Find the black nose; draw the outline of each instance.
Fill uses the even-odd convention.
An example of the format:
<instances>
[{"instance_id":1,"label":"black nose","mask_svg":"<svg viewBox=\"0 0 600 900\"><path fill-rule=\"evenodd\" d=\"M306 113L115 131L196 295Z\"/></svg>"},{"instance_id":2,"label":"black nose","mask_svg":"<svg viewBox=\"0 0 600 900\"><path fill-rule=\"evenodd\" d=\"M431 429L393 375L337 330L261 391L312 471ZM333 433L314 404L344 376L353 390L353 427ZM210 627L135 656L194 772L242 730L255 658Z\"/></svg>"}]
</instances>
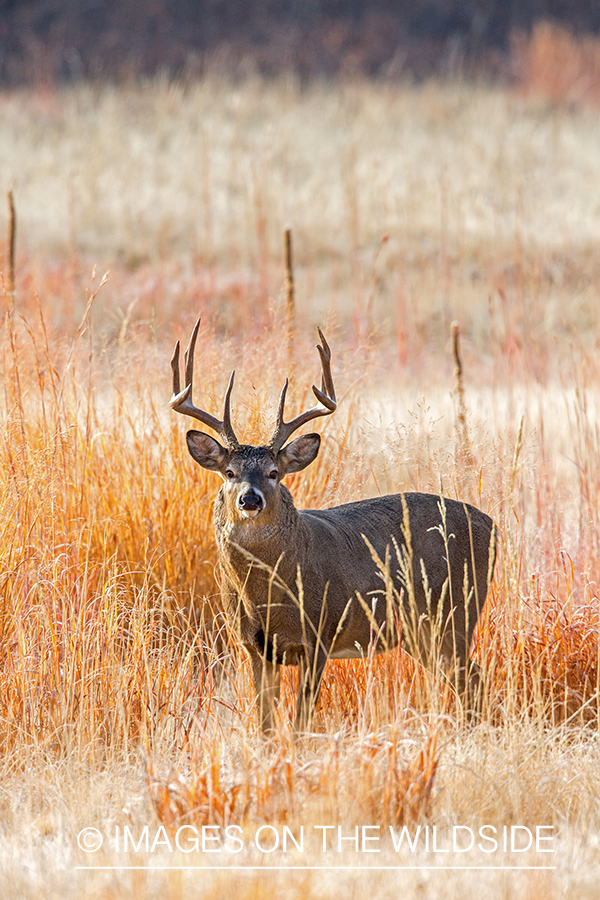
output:
<instances>
[{"instance_id":1,"label":"black nose","mask_svg":"<svg viewBox=\"0 0 600 900\"><path fill-rule=\"evenodd\" d=\"M251 489L239 497L238 502L239 507L247 511L261 510L263 506L263 500L260 494Z\"/></svg>"}]
</instances>

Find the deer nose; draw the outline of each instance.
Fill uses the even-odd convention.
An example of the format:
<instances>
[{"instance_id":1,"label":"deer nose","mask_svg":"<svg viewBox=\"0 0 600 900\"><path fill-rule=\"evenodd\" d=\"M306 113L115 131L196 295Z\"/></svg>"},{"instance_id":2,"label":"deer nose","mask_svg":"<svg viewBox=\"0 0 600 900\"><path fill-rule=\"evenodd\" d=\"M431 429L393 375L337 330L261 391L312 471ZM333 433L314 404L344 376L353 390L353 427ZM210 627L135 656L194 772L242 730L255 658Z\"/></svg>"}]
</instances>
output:
<instances>
[{"instance_id":1,"label":"deer nose","mask_svg":"<svg viewBox=\"0 0 600 900\"><path fill-rule=\"evenodd\" d=\"M260 512L264 506L264 499L261 493L252 488L251 488L239 496L238 501L238 505L240 509L246 512Z\"/></svg>"}]
</instances>

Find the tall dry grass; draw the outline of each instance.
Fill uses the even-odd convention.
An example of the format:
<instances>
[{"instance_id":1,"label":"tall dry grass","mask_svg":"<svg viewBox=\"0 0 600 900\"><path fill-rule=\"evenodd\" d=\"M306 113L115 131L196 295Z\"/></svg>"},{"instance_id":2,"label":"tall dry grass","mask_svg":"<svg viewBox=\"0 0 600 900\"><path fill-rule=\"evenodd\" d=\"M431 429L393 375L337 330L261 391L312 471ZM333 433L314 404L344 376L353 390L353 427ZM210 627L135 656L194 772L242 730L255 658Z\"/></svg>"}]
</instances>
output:
<instances>
[{"instance_id":1,"label":"tall dry grass","mask_svg":"<svg viewBox=\"0 0 600 900\"><path fill-rule=\"evenodd\" d=\"M17 152L2 141L5 169L13 174L20 238L14 298L7 295L1 332L0 598L0 886L3 896L276 896L339 896L340 892L460 896L482 883L492 896L594 895L598 863L598 384L597 271L588 250L599 212L590 198L589 166L596 158L592 113L550 111L498 91L430 85L397 91L362 83L308 89L278 84L183 88L162 84L127 91L2 98ZM487 675L482 721L469 729L449 689L398 652L328 665L312 738L292 740L293 672L286 670L276 738L266 745L257 733L251 678L242 651L202 626L219 607L210 516L216 481L186 456L183 424L168 411L170 353L175 337L185 337L200 306L203 317L196 376L204 403L217 410L230 368L237 367L234 412L237 434L254 443L267 433L281 382L292 368L291 407L302 408L317 372L311 331L318 320L332 345L341 408L325 427L322 452L311 468L289 480L298 507L325 506L383 492L416 489L463 497L493 514L502 534L496 576L472 649ZM304 852L263 854L249 840L261 824L310 832L316 824L397 828L554 825L553 871L352 871L350 865L463 865L466 857L394 850L388 840L378 858L309 844ZM174 833L182 826L239 825L249 838L240 856L117 850L114 829ZM294 221L297 328L292 360L288 355L281 223L284 211ZM343 865L337 872L186 872L180 867L213 863ZM470 865L549 864L542 855L472 851ZM462 394L455 391L450 325L461 319ZM80 850L76 834L90 825L106 835L102 851ZM85 872L75 866L174 865L176 870ZM89 253L112 272L105 283L90 271ZM67 191L69 160L78 159L78 190ZM251 187L235 188L255 165Z\"/></svg>"}]
</instances>

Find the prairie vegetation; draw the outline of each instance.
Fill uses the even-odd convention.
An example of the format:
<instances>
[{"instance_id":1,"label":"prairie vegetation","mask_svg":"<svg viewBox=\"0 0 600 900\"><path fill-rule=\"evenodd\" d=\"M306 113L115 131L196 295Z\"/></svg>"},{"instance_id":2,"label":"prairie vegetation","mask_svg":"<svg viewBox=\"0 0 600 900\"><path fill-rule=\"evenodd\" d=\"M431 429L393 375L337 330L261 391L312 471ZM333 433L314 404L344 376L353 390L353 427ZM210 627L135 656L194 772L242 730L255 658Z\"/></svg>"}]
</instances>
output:
<instances>
[{"instance_id":1,"label":"prairie vegetation","mask_svg":"<svg viewBox=\"0 0 600 900\"><path fill-rule=\"evenodd\" d=\"M136 87L12 93L0 97L0 162L17 208L16 290L3 292L0 490L0 891L4 897L241 897L377 895L461 896L480 883L491 897L596 896L599 863L598 640L600 401L598 114L594 107L550 103L537 95L463 84L381 85L360 80L301 88L292 79L234 84L215 78L184 87L159 81ZM472 651L488 674L482 720L470 729L450 691L399 652L363 661L329 663L312 736L295 743L291 735L293 672L286 672L277 735L269 744L259 737L249 671L242 652L201 626L219 609L210 508L219 481L188 459L184 425L168 408L173 340L186 337L198 312L204 317L197 355L196 400L217 411L231 368L238 370L232 412L240 439L258 443L269 431L281 382L290 373L289 413L304 406L317 373L313 338L320 323L331 345L340 409L323 426L323 450L311 468L287 480L299 507L322 506L404 489L438 492L475 502L499 523L501 543L495 578ZM448 847L452 828L553 826L553 854L475 848L465 853L395 850L388 830L438 828L438 846ZM239 854L168 851L181 825L244 828L245 846ZM378 858L338 845L335 830L325 854L317 825L381 827ZM282 228L293 225L297 312L293 353L287 353ZM306 832L304 850L262 852L251 839L263 825ZM344 866L338 871L189 871L214 865ZM154 835L165 827L153 852L119 851L114 834ZM385 870L383 866L538 866L520 871ZM460 321L463 397L457 392L450 327ZM105 841L97 853L80 850L76 837L85 826L99 829ZM76 866L175 866L175 870L84 870ZM378 864L381 870L358 873L349 867Z\"/></svg>"}]
</instances>

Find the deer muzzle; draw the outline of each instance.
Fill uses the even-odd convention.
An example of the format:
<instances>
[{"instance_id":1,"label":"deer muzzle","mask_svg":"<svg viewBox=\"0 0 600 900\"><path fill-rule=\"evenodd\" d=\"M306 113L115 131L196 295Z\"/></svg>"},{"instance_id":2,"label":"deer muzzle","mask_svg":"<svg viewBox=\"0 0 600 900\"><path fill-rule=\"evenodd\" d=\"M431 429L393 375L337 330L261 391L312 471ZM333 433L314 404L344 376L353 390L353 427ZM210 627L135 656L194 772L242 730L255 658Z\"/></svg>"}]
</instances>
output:
<instances>
[{"instance_id":1,"label":"deer muzzle","mask_svg":"<svg viewBox=\"0 0 600 900\"><path fill-rule=\"evenodd\" d=\"M248 489L243 491L238 497L237 503L238 507L244 516L249 517L253 517L259 514L265 508L265 499L261 491L250 486Z\"/></svg>"}]
</instances>

